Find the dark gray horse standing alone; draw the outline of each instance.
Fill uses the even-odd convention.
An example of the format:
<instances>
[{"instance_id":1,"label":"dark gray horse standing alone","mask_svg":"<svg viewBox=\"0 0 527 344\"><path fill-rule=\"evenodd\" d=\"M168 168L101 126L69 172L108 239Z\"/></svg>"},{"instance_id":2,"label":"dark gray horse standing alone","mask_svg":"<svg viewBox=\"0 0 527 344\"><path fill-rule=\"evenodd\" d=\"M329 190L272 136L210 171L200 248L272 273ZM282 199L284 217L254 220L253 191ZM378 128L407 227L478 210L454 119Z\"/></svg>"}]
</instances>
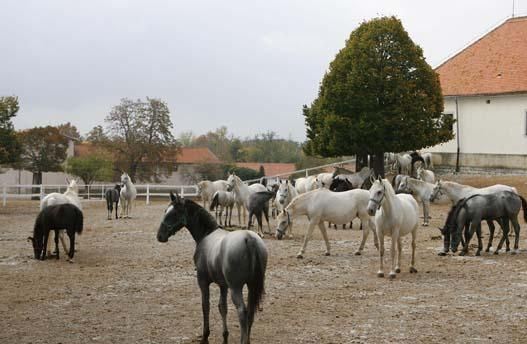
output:
<instances>
[{"instance_id":1,"label":"dark gray horse standing alone","mask_svg":"<svg viewBox=\"0 0 527 344\"><path fill-rule=\"evenodd\" d=\"M219 309L223 323L223 335L224 343L228 343L227 314L227 294L230 289L232 300L237 309L241 333L240 340L242 344L249 343L254 316L263 298L266 266L268 253L263 240L251 231L243 230L229 232L219 228L217 223L210 213L194 202L170 193L171 202L165 213L157 234L158 241L165 242L183 227L187 228L196 242L194 260L197 272L198 284L201 290L203 317L203 335L200 343L208 343L209 331L209 313L210 309L209 294L209 285L214 282L220 286L220 296ZM246 307L243 297L243 288L245 284L248 289L248 306Z\"/></svg>"},{"instance_id":2,"label":"dark gray horse standing alone","mask_svg":"<svg viewBox=\"0 0 527 344\"><path fill-rule=\"evenodd\" d=\"M248 224L247 229L251 229L250 228L252 224L252 219L253 215L256 216L257 221L258 225L258 231L261 237L264 235L262 221L262 214L266 219L268 224L269 234L271 231L269 225L269 202L271 198L275 197L276 193L272 191L262 191L254 193L249 196L248 209L249 214L248 219Z\"/></svg>"},{"instance_id":3,"label":"dark gray horse standing alone","mask_svg":"<svg viewBox=\"0 0 527 344\"><path fill-rule=\"evenodd\" d=\"M113 204L115 204L115 218L118 219L118 211L119 207L118 206L120 198L120 194L121 186L117 183L114 188L110 189L105 192L105 197L107 205L108 215L108 220L111 220L111 216L113 209Z\"/></svg>"}]
</instances>

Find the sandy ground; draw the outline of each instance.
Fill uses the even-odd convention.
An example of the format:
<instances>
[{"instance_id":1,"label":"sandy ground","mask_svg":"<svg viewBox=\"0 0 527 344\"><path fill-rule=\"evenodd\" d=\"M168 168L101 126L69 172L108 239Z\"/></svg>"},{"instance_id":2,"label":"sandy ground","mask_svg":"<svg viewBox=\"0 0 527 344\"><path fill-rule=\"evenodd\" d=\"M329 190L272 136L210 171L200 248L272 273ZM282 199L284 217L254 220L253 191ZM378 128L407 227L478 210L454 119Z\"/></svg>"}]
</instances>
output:
<instances>
[{"instance_id":1,"label":"sandy ground","mask_svg":"<svg viewBox=\"0 0 527 344\"><path fill-rule=\"evenodd\" d=\"M402 273L393 281L376 277L378 258L371 235L362 257L353 255L359 244L361 235L356 221L354 230L329 230L333 256L323 257L324 245L318 232L310 242L304 259L295 259L306 227L306 220L297 221L295 239L279 241L269 237L265 239L270 254L266 282L267 293L262 312L257 314L252 337L253 343L488 343L526 343L527 339L527 243L526 225L523 221L519 255L508 254L473 256L436 256L442 244L437 227L443 223L449 206L432 206L432 226L419 228L417 251L417 274L408 273L410 247L408 237L404 242ZM71 264L64 259L41 261L32 260L32 247L25 240L30 233L38 210L37 202L9 202L0 212L0 343L194 343L201 330L201 303L192 260L194 241L185 229L164 244L158 243L155 236L166 202L158 202L148 206L139 200L132 219L107 221L103 202L84 202L85 232L79 237L75 263ZM527 195L524 177L479 177L456 178L478 186L502 183L516 186L522 194ZM221 321L217 310L218 288L211 287L211 343L221 343ZM229 325L232 342L239 342L239 328L233 306L229 299ZM484 225L485 243L488 231Z\"/></svg>"}]
</instances>

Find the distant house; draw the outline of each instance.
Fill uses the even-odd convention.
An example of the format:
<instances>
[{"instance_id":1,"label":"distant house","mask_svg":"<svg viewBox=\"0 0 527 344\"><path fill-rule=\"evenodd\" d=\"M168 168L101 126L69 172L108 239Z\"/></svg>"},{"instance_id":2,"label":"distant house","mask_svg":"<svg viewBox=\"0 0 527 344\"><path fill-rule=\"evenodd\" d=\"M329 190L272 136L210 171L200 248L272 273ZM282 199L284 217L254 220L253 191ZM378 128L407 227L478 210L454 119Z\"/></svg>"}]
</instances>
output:
<instances>
[{"instance_id":1,"label":"distant house","mask_svg":"<svg viewBox=\"0 0 527 344\"><path fill-rule=\"evenodd\" d=\"M437 67L436 71L439 75L445 103L444 114L451 114L457 121L453 129L456 135L454 139L446 143L433 147L429 150L440 154L437 163L454 167L459 153L459 166L464 167L485 167L519 169L527 169L527 16L509 19Z\"/></svg>"}]
</instances>

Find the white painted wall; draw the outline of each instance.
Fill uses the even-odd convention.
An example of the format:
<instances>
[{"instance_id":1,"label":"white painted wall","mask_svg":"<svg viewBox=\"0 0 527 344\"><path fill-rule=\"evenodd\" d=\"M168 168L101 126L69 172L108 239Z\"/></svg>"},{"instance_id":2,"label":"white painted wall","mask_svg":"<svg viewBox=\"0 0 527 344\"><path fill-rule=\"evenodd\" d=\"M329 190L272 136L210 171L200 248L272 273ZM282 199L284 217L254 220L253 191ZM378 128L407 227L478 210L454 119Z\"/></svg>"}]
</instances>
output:
<instances>
[{"instance_id":1,"label":"white painted wall","mask_svg":"<svg viewBox=\"0 0 527 344\"><path fill-rule=\"evenodd\" d=\"M472 97L458 97L458 104L459 112L457 118L459 122L460 140L460 152L474 154L504 154L527 155L526 115L527 109L527 94L519 95L482 96ZM426 151L456 153L456 138L448 142L425 150ZM456 111L455 98L449 96L445 101L445 108L444 113L452 113L456 119ZM457 135L455 123L453 132ZM487 105L487 100L491 101Z\"/></svg>"}]
</instances>

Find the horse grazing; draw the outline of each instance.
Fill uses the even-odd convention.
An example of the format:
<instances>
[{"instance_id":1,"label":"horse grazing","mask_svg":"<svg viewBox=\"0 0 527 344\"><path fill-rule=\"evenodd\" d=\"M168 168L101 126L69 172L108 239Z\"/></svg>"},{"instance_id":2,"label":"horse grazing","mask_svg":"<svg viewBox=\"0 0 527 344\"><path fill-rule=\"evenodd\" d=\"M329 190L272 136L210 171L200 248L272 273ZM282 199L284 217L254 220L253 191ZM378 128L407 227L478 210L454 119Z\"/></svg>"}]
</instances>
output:
<instances>
[{"instance_id":1,"label":"horse grazing","mask_svg":"<svg viewBox=\"0 0 527 344\"><path fill-rule=\"evenodd\" d=\"M396 194L388 180L379 178L372 182L372 186L369 192L368 212L371 216L375 215L375 224L379 241L380 267L377 276L384 277L384 235L391 236L391 266L389 277L393 279L400 270L400 265L402 249L402 237L410 233L412 236L412 254L410 268L410 273L416 273L415 264L415 257L416 239L418 224L418 206L416 201L411 195L405 194ZM398 253L396 260L395 256L396 248Z\"/></svg>"},{"instance_id":2,"label":"horse grazing","mask_svg":"<svg viewBox=\"0 0 527 344\"><path fill-rule=\"evenodd\" d=\"M209 331L209 287L213 282L219 285L220 291L219 311L223 321L223 341L227 343L229 333L227 327L227 294L230 289L232 300L237 309L241 333L241 343L249 343L254 316L264 296L264 284L268 253L263 240L251 231L244 230L229 232L219 228L215 220L208 212L193 201L183 199L176 195L170 193L171 202L164 215L157 234L157 241L166 243L170 237L179 231L182 227L186 227L196 242L194 260L197 272L197 277L202 297L203 323L203 332L201 343L208 343ZM248 306L244 304L243 293L244 284L248 289Z\"/></svg>"},{"instance_id":3,"label":"horse grazing","mask_svg":"<svg viewBox=\"0 0 527 344\"><path fill-rule=\"evenodd\" d=\"M199 193L203 202L203 207L207 209L207 203L211 201L216 191L228 191L228 185L227 181L223 180L210 181L208 180L204 180L197 183Z\"/></svg>"},{"instance_id":4,"label":"horse grazing","mask_svg":"<svg viewBox=\"0 0 527 344\"><path fill-rule=\"evenodd\" d=\"M446 248L449 241L452 252L456 252L461 239L462 231L466 224L470 224L469 230L466 234L464 246L459 255L464 255L468 253L469 243L475 231L478 237L478 249L475 256L479 256L483 247L481 237L481 220L497 219L503 231L502 237L494 254L498 254L503 245L506 240L506 252L510 251L508 236L509 232L509 221L513 224L515 235L514 253L518 251L519 245L519 238L520 226L518 222L518 214L521 208L524 213L524 221L527 222L527 201L521 196L513 192L507 191L501 191L496 193L481 195L477 194L469 197L461 201L457 204L449 222L445 226L442 231ZM492 239L489 239L489 245L487 250L490 250Z\"/></svg>"},{"instance_id":5,"label":"horse grazing","mask_svg":"<svg viewBox=\"0 0 527 344\"><path fill-rule=\"evenodd\" d=\"M428 183L435 183L435 175L433 171L425 169L421 166L417 168L417 176L416 174L417 179L421 180Z\"/></svg>"},{"instance_id":6,"label":"horse grazing","mask_svg":"<svg viewBox=\"0 0 527 344\"><path fill-rule=\"evenodd\" d=\"M375 246L378 247L377 240L377 236L374 230L374 225L367 211L368 197L368 191L360 189L345 191L347 192L333 192L326 189L318 189L295 197L292 201L277 218L278 224L275 235L278 240L282 239L288 227L292 225L292 218L302 215L306 215L309 220L309 225L302 246L296 258L302 258L309 240L316 225L318 225L324 239L326 247L325 255L330 256L330 247L324 221L329 221L336 224L344 224L349 222L358 217L366 227L362 232L362 240L359 248L355 254L360 255L363 249L370 230L374 231L374 238Z\"/></svg>"},{"instance_id":7,"label":"horse grazing","mask_svg":"<svg viewBox=\"0 0 527 344\"><path fill-rule=\"evenodd\" d=\"M287 180L284 182L280 182L279 188L277 192L277 195L275 199L275 203L278 210L278 215L282 212L298 194L294 186ZM293 223L289 227L289 238L293 237L292 231Z\"/></svg>"},{"instance_id":8,"label":"horse grazing","mask_svg":"<svg viewBox=\"0 0 527 344\"><path fill-rule=\"evenodd\" d=\"M250 195L256 192L268 191L266 187L259 183L256 183L249 186L244 183L234 172L228 176L227 182L227 191L233 191L236 197L237 201L242 203L244 209L249 210L249 199ZM267 217L267 224L270 232L270 225Z\"/></svg>"},{"instance_id":9,"label":"horse grazing","mask_svg":"<svg viewBox=\"0 0 527 344\"><path fill-rule=\"evenodd\" d=\"M81 210L73 204L65 203L66 204L49 205L40 211L35 222L33 236L28 238L32 241L35 259L45 260L46 256L46 249L50 230L55 230L55 236L56 258L59 259L58 234L59 230L65 229L70 241L70 247L68 253L69 261L73 262L75 247L75 233L81 234L83 229L83 215Z\"/></svg>"},{"instance_id":10,"label":"horse grazing","mask_svg":"<svg viewBox=\"0 0 527 344\"><path fill-rule=\"evenodd\" d=\"M402 176L399 186L396 190L398 192L404 192L411 193L417 201L422 203L423 209L423 226L428 226L429 224L430 214L429 210L430 206L430 197L433 191L434 184L425 182L424 181L412 178L409 176ZM435 199L435 203L446 203L449 201L447 197L443 195L441 195Z\"/></svg>"},{"instance_id":11,"label":"horse grazing","mask_svg":"<svg viewBox=\"0 0 527 344\"><path fill-rule=\"evenodd\" d=\"M235 196L233 192L224 191L220 190L215 192L212 198L212 202L211 202L209 210L213 212L216 208L216 219L218 219L218 208L219 210L219 224L222 225L221 220L224 208L226 210L224 222L225 227L229 226L230 227L232 226L231 221L232 215L232 211L235 204ZM228 224L226 223L228 218Z\"/></svg>"},{"instance_id":12,"label":"horse grazing","mask_svg":"<svg viewBox=\"0 0 527 344\"><path fill-rule=\"evenodd\" d=\"M51 193L47 195L41 200L40 207L41 211L47 207L51 205L66 204L72 204L82 210L82 206L78 194L78 186L76 178L70 181L67 177L66 180L68 184L66 191L62 194L60 193ZM63 231L59 230L54 232L58 234L64 251L67 251L66 244L63 234ZM49 246L48 246L46 251L49 252ZM47 244L51 246L51 241Z\"/></svg>"},{"instance_id":13,"label":"horse grazing","mask_svg":"<svg viewBox=\"0 0 527 344\"><path fill-rule=\"evenodd\" d=\"M121 186L117 183L114 188L106 190L105 195L105 197L107 205L107 212L108 210L107 219L111 221L112 215L111 217L113 210L113 205L115 202L115 218L118 219L118 209L120 197Z\"/></svg>"},{"instance_id":14,"label":"horse grazing","mask_svg":"<svg viewBox=\"0 0 527 344\"><path fill-rule=\"evenodd\" d=\"M131 210L135 199L137 195L137 191L128 174L123 172L121 176L121 181L122 187L120 191L121 213L121 218L130 218Z\"/></svg>"}]
</instances>

